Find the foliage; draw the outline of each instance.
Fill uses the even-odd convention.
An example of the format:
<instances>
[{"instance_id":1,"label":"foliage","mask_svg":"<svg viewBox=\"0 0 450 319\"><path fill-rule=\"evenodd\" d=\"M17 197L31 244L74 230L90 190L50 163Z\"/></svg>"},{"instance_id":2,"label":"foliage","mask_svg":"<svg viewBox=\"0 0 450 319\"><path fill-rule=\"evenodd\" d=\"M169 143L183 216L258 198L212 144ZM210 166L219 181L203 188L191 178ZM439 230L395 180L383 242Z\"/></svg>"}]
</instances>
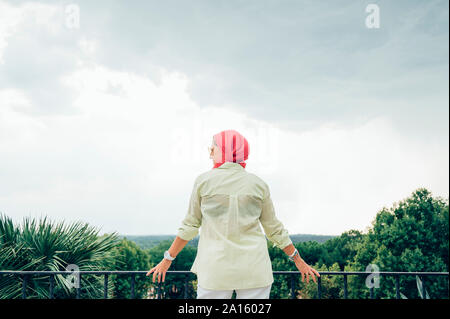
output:
<instances>
[{"instance_id":1,"label":"foliage","mask_svg":"<svg viewBox=\"0 0 450 319\"><path fill-rule=\"evenodd\" d=\"M86 224L79 222L68 224L63 222L54 223L45 218L38 220L30 218L25 218L21 226L14 224L12 220L4 215L0 215L0 270L40 271L65 271L68 265L77 265L80 271L87 270L91 271L108 269L111 264L111 250L116 243L117 237L115 233L102 236L98 236L98 230ZM21 298L22 284L23 278L15 275L2 275L0 279L0 298ZM49 275L28 277L26 295L30 298L49 298ZM81 276L81 296L87 298L98 298L103 296L103 280L97 276ZM76 293L67 275L56 275L54 294L55 298L74 298Z\"/></svg>"},{"instance_id":2,"label":"foliage","mask_svg":"<svg viewBox=\"0 0 450 319\"><path fill-rule=\"evenodd\" d=\"M357 230L349 230L351 231L344 232L341 236L333 238L324 243L323 247L325 251L322 259L325 265L329 267L333 265L334 263L338 263L339 269L341 271L343 271L348 262L354 259L360 245L363 243L365 236L364 234Z\"/></svg>"},{"instance_id":3,"label":"foliage","mask_svg":"<svg viewBox=\"0 0 450 319\"><path fill-rule=\"evenodd\" d=\"M120 241L120 243L112 250L112 254L114 257L114 261L111 270L126 271L148 271L150 268L150 257L148 251L142 249L135 243L125 238ZM111 280L113 283L113 291L112 298L121 299L131 298L131 276L123 275L112 275ZM141 299L145 297L150 286L149 281L145 276L135 276L135 293L134 298Z\"/></svg>"}]
</instances>

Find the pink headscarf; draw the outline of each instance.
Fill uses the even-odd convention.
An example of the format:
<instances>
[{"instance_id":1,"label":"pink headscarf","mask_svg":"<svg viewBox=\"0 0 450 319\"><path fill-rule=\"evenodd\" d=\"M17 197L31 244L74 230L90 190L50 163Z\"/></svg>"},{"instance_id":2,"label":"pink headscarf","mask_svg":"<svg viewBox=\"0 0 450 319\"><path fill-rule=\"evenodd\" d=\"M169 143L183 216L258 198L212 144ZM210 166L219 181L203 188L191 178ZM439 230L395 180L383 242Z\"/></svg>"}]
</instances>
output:
<instances>
[{"instance_id":1,"label":"pink headscarf","mask_svg":"<svg viewBox=\"0 0 450 319\"><path fill-rule=\"evenodd\" d=\"M249 148L248 141L241 134L234 130L226 130L217 134L213 137L216 144L221 150L222 154L222 158L221 162L214 164L213 168L217 168L226 162L232 162L239 163L244 169L247 164L243 161L247 160L249 153Z\"/></svg>"}]
</instances>

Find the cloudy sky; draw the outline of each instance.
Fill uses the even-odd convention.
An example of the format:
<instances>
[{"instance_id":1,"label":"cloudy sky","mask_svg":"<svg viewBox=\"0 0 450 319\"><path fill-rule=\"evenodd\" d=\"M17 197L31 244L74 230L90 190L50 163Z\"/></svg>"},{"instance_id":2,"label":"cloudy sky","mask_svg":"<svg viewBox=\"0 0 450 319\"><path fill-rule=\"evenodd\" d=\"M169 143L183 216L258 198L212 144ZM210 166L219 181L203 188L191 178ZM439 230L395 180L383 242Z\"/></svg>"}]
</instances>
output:
<instances>
[{"instance_id":1,"label":"cloudy sky","mask_svg":"<svg viewBox=\"0 0 450 319\"><path fill-rule=\"evenodd\" d=\"M132 1L0 1L0 211L19 222L25 216L49 216L52 220L86 221L106 232L116 231L122 234L175 234L187 211L189 197L195 177L213 167L207 151L213 135L225 129L234 129L246 136L251 146L246 169L264 179L269 186L278 216L290 233L338 234L351 229L366 230L379 210L407 197L417 188L426 187L436 196L449 197L449 82L448 1L286 1ZM379 27L373 27L377 12L365 9L372 2L379 7Z\"/></svg>"}]
</instances>

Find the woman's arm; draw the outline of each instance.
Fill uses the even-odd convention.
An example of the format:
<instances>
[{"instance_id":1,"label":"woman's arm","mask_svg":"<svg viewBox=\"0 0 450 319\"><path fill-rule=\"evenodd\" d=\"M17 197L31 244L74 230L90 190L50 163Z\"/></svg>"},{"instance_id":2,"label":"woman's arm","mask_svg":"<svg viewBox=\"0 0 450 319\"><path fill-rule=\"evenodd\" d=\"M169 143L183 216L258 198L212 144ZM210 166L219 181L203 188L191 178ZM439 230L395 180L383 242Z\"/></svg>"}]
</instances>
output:
<instances>
[{"instance_id":1,"label":"woman's arm","mask_svg":"<svg viewBox=\"0 0 450 319\"><path fill-rule=\"evenodd\" d=\"M176 237L168 251L171 257L176 257L179 253L185 246L188 242L188 240L184 240L177 236Z\"/></svg>"},{"instance_id":2,"label":"woman's arm","mask_svg":"<svg viewBox=\"0 0 450 319\"><path fill-rule=\"evenodd\" d=\"M283 249L284 252L288 255L292 255L294 253L295 249L294 245L292 243L290 244Z\"/></svg>"},{"instance_id":3,"label":"woman's arm","mask_svg":"<svg viewBox=\"0 0 450 319\"><path fill-rule=\"evenodd\" d=\"M269 241L273 243L277 247L281 249L292 244L289 234L287 230L284 226L282 222L276 217L274 206L270 194L270 192L267 187L267 194L262 202L261 213L259 220Z\"/></svg>"}]
</instances>

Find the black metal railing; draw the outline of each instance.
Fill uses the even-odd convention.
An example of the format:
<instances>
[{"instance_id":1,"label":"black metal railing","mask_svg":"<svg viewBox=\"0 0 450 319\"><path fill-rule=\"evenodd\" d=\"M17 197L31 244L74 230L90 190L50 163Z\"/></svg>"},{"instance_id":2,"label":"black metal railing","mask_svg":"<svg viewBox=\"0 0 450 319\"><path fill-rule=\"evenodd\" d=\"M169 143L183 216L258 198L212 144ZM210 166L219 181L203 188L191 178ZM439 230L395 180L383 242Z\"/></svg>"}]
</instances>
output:
<instances>
[{"instance_id":1,"label":"black metal railing","mask_svg":"<svg viewBox=\"0 0 450 319\"><path fill-rule=\"evenodd\" d=\"M0 281L2 275L13 275L22 277L22 298L26 300L27 296L26 291L29 278L36 275L49 275L49 298L54 299L54 275L72 275L76 273L78 277L78 282L81 284L81 277L85 275L104 275L104 299L108 299L108 280L110 275L130 276L130 295L133 300L135 297L135 280L136 276L145 276L148 271L56 271L0 271ZM422 282L422 296L426 295L425 287L426 285L426 277L447 276L447 283L448 281L449 272L375 272L378 276L395 277L396 299L400 299L400 276L419 276ZM347 285L348 276L367 276L375 273L367 272L320 271L320 276L343 276L343 295L344 299L348 299L348 283ZM297 271L273 271L273 275L290 276L290 298L296 299L295 290L295 278L301 274ZM188 276L193 273L189 271L167 271L167 274L184 275L184 299L188 298L187 292ZM321 277L317 277L317 298L322 299L322 290ZM161 286L164 284L161 282L156 282L157 286L157 299L162 299ZM76 297L78 300L81 296L81 285L76 289ZM370 294L370 298L374 299L374 288L369 288Z\"/></svg>"}]
</instances>

